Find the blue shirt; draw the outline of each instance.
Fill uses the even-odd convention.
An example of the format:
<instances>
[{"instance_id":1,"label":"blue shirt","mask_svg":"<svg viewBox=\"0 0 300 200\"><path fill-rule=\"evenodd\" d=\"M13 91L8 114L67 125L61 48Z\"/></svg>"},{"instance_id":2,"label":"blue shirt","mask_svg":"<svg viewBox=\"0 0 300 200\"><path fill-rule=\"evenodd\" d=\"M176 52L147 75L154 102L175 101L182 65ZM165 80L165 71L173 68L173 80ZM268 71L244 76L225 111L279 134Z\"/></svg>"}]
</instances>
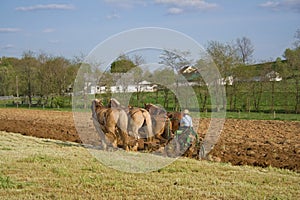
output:
<instances>
[{"instance_id":1,"label":"blue shirt","mask_svg":"<svg viewBox=\"0 0 300 200\"><path fill-rule=\"evenodd\" d=\"M185 114L184 113L183 117L180 122L180 126L183 127L183 126L188 127L193 127L192 119L189 115Z\"/></svg>"}]
</instances>

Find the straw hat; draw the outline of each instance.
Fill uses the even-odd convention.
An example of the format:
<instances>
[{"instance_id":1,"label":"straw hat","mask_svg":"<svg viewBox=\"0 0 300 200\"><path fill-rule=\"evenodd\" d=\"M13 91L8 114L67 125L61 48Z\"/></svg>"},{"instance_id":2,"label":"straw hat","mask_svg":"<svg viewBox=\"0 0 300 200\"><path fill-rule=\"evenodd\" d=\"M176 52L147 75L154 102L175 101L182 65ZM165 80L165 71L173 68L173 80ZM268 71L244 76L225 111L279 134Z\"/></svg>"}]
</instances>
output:
<instances>
[{"instance_id":1,"label":"straw hat","mask_svg":"<svg viewBox=\"0 0 300 200\"><path fill-rule=\"evenodd\" d=\"M185 114L189 114L189 110L187 109L185 109L183 113Z\"/></svg>"}]
</instances>

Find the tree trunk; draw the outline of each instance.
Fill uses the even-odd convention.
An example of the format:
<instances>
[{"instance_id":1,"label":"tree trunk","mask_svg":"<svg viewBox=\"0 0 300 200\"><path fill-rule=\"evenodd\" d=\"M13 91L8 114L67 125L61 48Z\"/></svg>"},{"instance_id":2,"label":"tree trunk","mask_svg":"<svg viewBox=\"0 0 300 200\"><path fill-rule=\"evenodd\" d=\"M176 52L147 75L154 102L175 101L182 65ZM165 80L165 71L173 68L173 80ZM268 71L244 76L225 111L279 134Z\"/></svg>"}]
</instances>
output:
<instances>
[{"instance_id":1,"label":"tree trunk","mask_svg":"<svg viewBox=\"0 0 300 200\"><path fill-rule=\"evenodd\" d=\"M271 84L271 112L274 112L274 107L275 95L274 97L275 89L275 81L272 81Z\"/></svg>"},{"instance_id":2,"label":"tree trunk","mask_svg":"<svg viewBox=\"0 0 300 200\"><path fill-rule=\"evenodd\" d=\"M300 86L299 81L296 77L295 85L296 83L296 101L295 108L295 112L297 115L300 111Z\"/></svg>"},{"instance_id":3,"label":"tree trunk","mask_svg":"<svg viewBox=\"0 0 300 200\"><path fill-rule=\"evenodd\" d=\"M169 102L168 95L168 89L164 89L164 108L168 108L168 102L169 104L168 100Z\"/></svg>"}]
</instances>

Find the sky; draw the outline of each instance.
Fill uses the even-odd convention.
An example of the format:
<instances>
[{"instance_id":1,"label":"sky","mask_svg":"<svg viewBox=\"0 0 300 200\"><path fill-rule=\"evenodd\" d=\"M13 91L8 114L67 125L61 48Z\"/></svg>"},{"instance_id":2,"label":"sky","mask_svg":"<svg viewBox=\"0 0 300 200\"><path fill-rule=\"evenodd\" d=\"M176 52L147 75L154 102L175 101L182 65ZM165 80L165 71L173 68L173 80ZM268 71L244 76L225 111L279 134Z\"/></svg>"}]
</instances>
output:
<instances>
[{"instance_id":1,"label":"sky","mask_svg":"<svg viewBox=\"0 0 300 200\"><path fill-rule=\"evenodd\" d=\"M44 53L55 56L61 56L71 59L89 54L97 45L113 35L130 29L146 27L160 27L178 31L191 37L205 48L210 40L225 43L232 43L238 38L246 37L250 39L255 49L253 57L254 62L269 61L282 56L286 48L292 48L295 34L300 27L300 0L253 0L249 1L241 0L122 0L1 0L0 5L0 57L22 57L24 52L31 51L37 54Z\"/></svg>"}]
</instances>

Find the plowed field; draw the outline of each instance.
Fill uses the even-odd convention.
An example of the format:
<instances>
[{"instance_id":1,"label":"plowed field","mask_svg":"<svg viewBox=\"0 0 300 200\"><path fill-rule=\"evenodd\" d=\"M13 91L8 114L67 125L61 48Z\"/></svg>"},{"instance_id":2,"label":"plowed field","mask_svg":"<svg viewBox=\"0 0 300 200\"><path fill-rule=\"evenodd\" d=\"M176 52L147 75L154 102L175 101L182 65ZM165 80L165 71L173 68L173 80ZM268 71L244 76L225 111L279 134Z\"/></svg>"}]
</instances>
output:
<instances>
[{"instance_id":1,"label":"plowed field","mask_svg":"<svg viewBox=\"0 0 300 200\"><path fill-rule=\"evenodd\" d=\"M220 137L218 142L210 153L210 157L214 160L224 162L229 162L235 165L250 165L266 167L269 166L288 169L300 172L300 122L285 121L249 120L245 120L227 119L225 123ZM82 141L78 134L74 124L72 112L53 111L18 109L0 109L0 130L4 131L17 133L44 138L48 138L81 143ZM198 133L202 138L208 129L210 121L209 119L201 119L198 128Z\"/></svg>"}]
</instances>

